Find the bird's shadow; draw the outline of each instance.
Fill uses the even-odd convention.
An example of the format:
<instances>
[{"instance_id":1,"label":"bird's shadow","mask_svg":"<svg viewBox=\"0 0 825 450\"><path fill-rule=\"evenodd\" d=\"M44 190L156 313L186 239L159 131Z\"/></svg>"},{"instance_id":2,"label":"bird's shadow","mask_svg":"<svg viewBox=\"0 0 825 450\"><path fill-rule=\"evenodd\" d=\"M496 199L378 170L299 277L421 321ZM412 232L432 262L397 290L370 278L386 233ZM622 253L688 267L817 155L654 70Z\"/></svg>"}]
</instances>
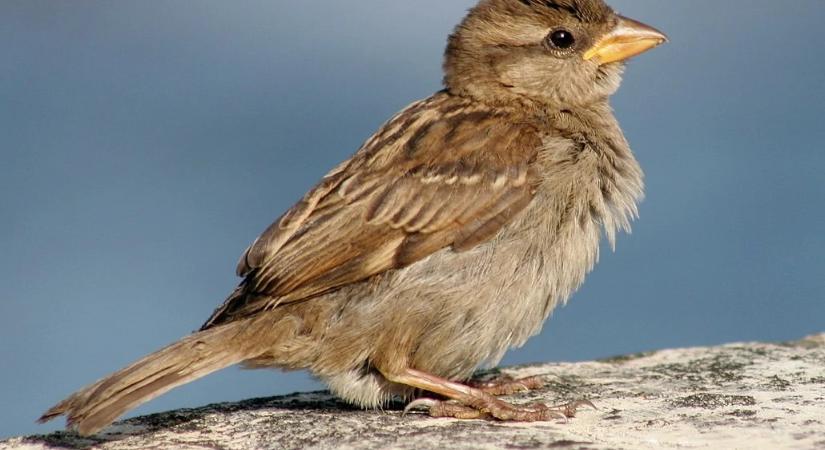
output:
<instances>
[{"instance_id":1,"label":"bird's shadow","mask_svg":"<svg viewBox=\"0 0 825 450\"><path fill-rule=\"evenodd\" d=\"M327 391L312 392L251 399L238 402L211 404L202 407L181 409L132 418L121 421L92 436L82 436L73 431L58 431L44 435L35 435L24 438L23 442L27 444L40 444L50 447L73 449L87 449L107 443L150 434L174 428L186 428L188 424L198 421L208 415L224 415L242 411L253 411L272 409L324 413L339 413L359 411L362 410L338 399ZM403 410L403 403L398 402L388 405L387 410Z\"/></svg>"}]
</instances>

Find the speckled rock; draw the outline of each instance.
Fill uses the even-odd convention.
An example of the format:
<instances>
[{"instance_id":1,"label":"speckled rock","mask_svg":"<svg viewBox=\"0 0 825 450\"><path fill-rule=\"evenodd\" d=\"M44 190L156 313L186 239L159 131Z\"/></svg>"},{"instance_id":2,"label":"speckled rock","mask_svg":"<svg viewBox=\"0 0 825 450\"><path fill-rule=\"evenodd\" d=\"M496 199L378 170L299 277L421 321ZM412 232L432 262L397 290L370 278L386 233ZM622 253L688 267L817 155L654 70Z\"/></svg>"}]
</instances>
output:
<instances>
[{"instance_id":1,"label":"speckled rock","mask_svg":"<svg viewBox=\"0 0 825 450\"><path fill-rule=\"evenodd\" d=\"M511 401L559 403L585 398L594 401L599 410L585 409L568 422L515 423L475 420L432 419L416 413L402 417L400 406L384 411L361 411L343 404L324 392L298 394L173 411L122 421L94 438L82 438L69 431L0 441L0 449L98 448L103 449L207 449L314 448L503 448L606 449L715 448L768 449L795 448L825 449L825 334L795 342L780 344L743 343L716 347L667 350L591 362L552 364L507 368L500 371L513 377L542 376L549 384L544 390L516 395Z\"/></svg>"}]
</instances>

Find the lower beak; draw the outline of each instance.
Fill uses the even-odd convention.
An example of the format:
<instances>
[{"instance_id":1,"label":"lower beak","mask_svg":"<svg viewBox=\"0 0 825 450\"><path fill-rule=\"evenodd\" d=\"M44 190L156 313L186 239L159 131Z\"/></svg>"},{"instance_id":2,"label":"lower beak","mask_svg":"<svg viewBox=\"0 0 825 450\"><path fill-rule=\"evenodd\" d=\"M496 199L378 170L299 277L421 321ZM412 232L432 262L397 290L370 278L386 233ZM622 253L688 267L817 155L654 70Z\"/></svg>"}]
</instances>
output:
<instances>
[{"instance_id":1,"label":"lower beak","mask_svg":"<svg viewBox=\"0 0 825 450\"><path fill-rule=\"evenodd\" d=\"M584 54L584 60L593 60L601 65L613 62L625 60L651 49L667 41L667 36L654 28L637 21L619 15L619 20L616 26L604 36Z\"/></svg>"}]
</instances>

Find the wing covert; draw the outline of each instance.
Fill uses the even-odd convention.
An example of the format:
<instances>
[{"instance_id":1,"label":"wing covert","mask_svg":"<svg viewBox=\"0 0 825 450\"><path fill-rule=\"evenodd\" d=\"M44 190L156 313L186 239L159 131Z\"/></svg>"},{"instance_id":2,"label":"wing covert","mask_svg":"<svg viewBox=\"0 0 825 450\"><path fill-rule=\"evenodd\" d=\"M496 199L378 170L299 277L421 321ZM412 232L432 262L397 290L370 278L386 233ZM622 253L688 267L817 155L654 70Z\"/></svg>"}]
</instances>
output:
<instances>
[{"instance_id":1,"label":"wing covert","mask_svg":"<svg viewBox=\"0 0 825 450\"><path fill-rule=\"evenodd\" d=\"M490 109L455 104L457 100L446 94L438 95L412 105L383 126L353 157L332 171L300 201L274 223L247 249L238 265L238 274L245 277L242 288L245 295L233 295L207 321L204 328L234 320L278 304L305 299L386 271L404 267L447 247L457 251L464 251L491 239L532 201L538 178L533 164L542 142L535 128L522 122L513 121Z\"/></svg>"}]
</instances>

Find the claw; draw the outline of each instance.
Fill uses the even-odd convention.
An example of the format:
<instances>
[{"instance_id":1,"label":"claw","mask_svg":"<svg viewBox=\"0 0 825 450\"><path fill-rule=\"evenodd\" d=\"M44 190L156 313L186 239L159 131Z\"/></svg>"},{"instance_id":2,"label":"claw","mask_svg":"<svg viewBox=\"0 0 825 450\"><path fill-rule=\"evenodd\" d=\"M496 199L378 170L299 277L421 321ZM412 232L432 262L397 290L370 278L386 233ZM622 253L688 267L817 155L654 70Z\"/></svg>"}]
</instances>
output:
<instances>
[{"instance_id":1,"label":"claw","mask_svg":"<svg viewBox=\"0 0 825 450\"><path fill-rule=\"evenodd\" d=\"M589 400L580 400L576 402L575 401L577 407L580 406L588 406L595 410L599 410L599 409L594 403Z\"/></svg>"},{"instance_id":2,"label":"claw","mask_svg":"<svg viewBox=\"0 0 825 450\"><path fill-rule=\"evenodd\" d=\"M592 408L597 411L598 409L590 400L582 399L559 405L555 405L550 408L560 411L566 418L570 418L574 417L578 409L582 406L587 406Z\"/></svg>"},{"instance_id":3,"label":"claw","mask_svg":"<svg viewBox=\"0 0 825 450\"><path fill-rule=\"evenodd\" d=\"M408 404L403 410L402 417L407 415L409 413L418 408L421 408L427 411L431 410L440 403L438 400L427 398L421 398L413 401Z\"/></svg>"},{"instance_id":4,"label":"claw","mask_svg":"<svg viewBox=\"0 0 825 450\"><path fill-rule=\"evenodd\" d=\"M527 405L525 409L532 411L541 416L544 420L561 419L567 422L569 417L562 411L555 407L548 406L542 403L534 403Z\"/></svg>"}]
</instances>

